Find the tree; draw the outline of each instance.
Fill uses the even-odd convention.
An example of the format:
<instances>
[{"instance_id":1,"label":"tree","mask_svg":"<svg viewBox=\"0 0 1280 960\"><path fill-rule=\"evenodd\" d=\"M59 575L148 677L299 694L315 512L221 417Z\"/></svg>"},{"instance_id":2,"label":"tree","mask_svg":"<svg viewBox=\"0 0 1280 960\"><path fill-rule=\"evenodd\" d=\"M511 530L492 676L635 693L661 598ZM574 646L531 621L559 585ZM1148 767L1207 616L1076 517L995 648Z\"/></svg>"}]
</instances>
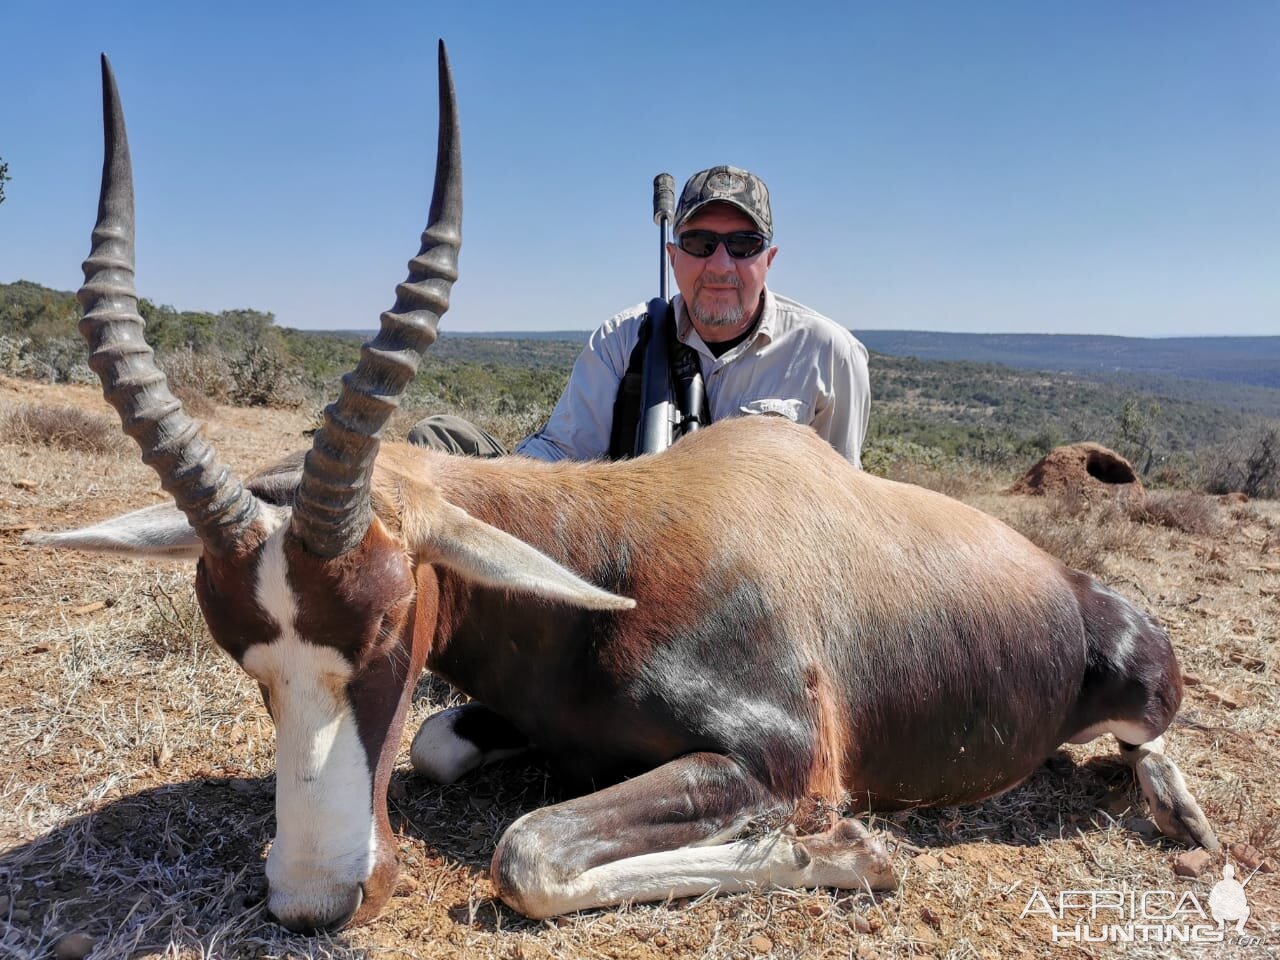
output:
<instances>
[{"instance_id":1,"label":"tree","mask_svg":"<svg viewBox=\"0 0 1280 960\"><path fill-rule=\"evenodd\" d=\"M1126 400L1118 421L1117 430L1123 454L1127 455L1139 472L1145 474L1150 471L1155 453L1156 423L1159 419L1161 410L1158 401L1152 400L1144 411L1137 399L1132 397Z\"/></svg>"},{"instance_id":2,"label":"tree","mask_svg":"<svg viewBox=\"0 0 1280 960\"><path fill-rule=\"evenodd\" d=\"M4 188L5 182L11 179L8 173L8 163L0 157L0 203L3 203L5 197Z\"/></svg>"}]
</instances>

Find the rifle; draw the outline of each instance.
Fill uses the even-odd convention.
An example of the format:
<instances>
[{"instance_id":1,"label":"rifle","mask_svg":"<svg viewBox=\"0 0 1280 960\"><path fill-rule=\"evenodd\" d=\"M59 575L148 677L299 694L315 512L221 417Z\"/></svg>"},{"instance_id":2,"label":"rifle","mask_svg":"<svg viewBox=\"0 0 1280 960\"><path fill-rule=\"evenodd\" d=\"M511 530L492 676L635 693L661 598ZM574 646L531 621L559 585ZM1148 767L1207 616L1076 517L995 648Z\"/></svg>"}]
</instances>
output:
<instances>
[{"instance_id":1,"label":"rifle","mask_svg":"<svg viewBox=\"0 0 1280 960\"><path fill-rule=\"evenodd\" d=\"M670 174L663 173L655 177L653 196L654 222L659 228L659 296L649 301L647 308L648 339L645 349L639 425L634 452L636 456L662 451L680 437L697 429L707 421L705 389L696 354L676 338L674 313L669 301L669 266L666 253L669 226L675 212L674 181Z\"/></svg>"}]
</instances>

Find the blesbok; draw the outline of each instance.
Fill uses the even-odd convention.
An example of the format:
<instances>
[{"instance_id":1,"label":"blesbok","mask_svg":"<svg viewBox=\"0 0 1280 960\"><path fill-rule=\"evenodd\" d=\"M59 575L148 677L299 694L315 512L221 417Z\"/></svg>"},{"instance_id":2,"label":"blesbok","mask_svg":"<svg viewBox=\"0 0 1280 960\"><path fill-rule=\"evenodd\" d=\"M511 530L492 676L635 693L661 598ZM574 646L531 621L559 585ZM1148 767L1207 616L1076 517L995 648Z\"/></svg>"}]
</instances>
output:
<instances>
[{"instance_id":1,"label":"blesbok","mask_svg":"<svg viewBox=\"0 0 1280 960\"><path fill-rule=\"evenodd\" d=\"M492 859L491 875L504 901L532 917L615 903L768 886L890 887L896 880L884 848L859 823L823 811L971 802L1019 784L1062 743L1115 735L1166 835L1215 848L1218 842L1161 741L1181 701L1181 675L1165 631L1128 601L1042 552L996 519L940 495L858 472L807 429L776 418L751 417L714 424L658 455L620 463L554 464L450 456L378 439L446 308L460 242L461 166L452 79L441 46L439 146L430 221L406 279L307 452L241 483L218 460L170 392L144 338L133 283L133 208L129 157L115 81L103 58L106 155L99 213L80 297L93 370L174 502L39 540L45 545L197 560L195 588L212 637L258 682L277 730L276 835L266 862L270 912L291 929L332 928L375 916L391 894L397 869L385 797L415 679L425 665L474 699L427 720L410 750L416 769L441 782L532 744L579 784L604 788L524 815L507 829Z\"/></svg>"}]
</instances>

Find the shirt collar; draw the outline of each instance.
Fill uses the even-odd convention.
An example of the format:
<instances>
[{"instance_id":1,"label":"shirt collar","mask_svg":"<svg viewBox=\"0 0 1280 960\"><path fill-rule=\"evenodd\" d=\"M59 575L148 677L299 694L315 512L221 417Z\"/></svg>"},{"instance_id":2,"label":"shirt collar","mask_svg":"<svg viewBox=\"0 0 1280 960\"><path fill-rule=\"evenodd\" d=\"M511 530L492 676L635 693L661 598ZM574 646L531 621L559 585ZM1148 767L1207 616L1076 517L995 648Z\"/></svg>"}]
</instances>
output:
<instances>
[{"instance_id":1,"label":"shirt collar","mask_svg":"<svg viewBox=\"0 0 1280 960\"><path fill-rule=\"evenodd\" d=\"M676 319L678 339L715 362L721 363L729 361L745 352L758 342L767 343L773 341L777 315L777 304L776 299L766 285L764 292L764 301L763 308L752 335L717 359L706 345L689 319L682 295L676 294L672 301Z\"/></svg>"}]
</instances>

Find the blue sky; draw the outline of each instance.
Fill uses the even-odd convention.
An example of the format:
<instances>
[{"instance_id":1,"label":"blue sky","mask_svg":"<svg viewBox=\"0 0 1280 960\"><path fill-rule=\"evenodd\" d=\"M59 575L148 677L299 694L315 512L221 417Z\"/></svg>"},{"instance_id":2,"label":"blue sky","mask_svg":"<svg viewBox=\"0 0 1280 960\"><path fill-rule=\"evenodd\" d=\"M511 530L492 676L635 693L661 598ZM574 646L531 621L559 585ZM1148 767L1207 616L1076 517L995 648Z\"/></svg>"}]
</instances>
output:
<instances>
[{"instance_id":1,"label":"blue sky","mask_svg":"<svg viewBox=\"0 0 1280 960\"><path fill-rule=\"evenodd\" d=\"M1280 2L1074 2L612 4L341 4L7 3L0 7L0 152L12 174L0 212L0 282L22 279L75 290L92 225L101 160L97 52L112 57L127 114L138 200L138 287L143 296L184 309L263 308L287 326L369 328L391 302L426 216L435 139L435 38L447 39L458 86L467 188L461 275L443 330L585 329L656 292L656 230L649 219L652 175L732 162L758 172L772 188L778 254L770 285L854 328L1179 335L1280 334Z\"/></svg>"}]
</instances>

